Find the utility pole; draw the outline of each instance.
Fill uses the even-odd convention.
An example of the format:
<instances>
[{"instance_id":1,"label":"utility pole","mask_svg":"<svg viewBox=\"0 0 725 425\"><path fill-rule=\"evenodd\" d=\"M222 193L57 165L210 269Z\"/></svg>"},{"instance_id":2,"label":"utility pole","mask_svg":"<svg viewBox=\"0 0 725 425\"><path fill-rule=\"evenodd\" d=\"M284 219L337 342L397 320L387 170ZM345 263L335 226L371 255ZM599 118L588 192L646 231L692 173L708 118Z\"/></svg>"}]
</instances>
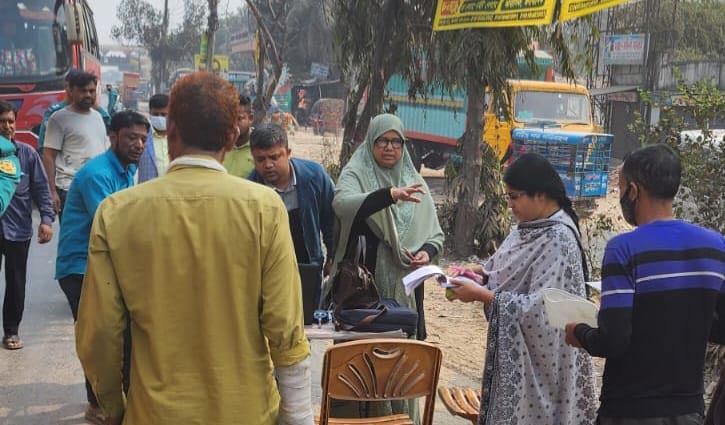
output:
<instances>
[{"instance_id":1,"label":"utility pole","mask_svg":"<svg viewBox=\"0 0 725 425\"><path fill-rule=\"evenodd\" d=\"M218 0L208 0L209 11L207 35L208 44L206 62L206 71L213 72L213 60L215 48L215 34L218 27Z\"/></svg>"},{"instance_id":2,"label":"utility pole","mask_svg":"<svg viewBox=\"0 0 725 425\"><path fill-rule=\"evenodd\" d=\"M161 62L161 68L160 72L161 78L161 84L162 92L166 92L167 90L166 86L168 82L167 67L167 61L166 61L168 46L168 28L169 24L168 15L168 0L164 0L164 9L162 27Z\"/></svg>"}]
</instances>

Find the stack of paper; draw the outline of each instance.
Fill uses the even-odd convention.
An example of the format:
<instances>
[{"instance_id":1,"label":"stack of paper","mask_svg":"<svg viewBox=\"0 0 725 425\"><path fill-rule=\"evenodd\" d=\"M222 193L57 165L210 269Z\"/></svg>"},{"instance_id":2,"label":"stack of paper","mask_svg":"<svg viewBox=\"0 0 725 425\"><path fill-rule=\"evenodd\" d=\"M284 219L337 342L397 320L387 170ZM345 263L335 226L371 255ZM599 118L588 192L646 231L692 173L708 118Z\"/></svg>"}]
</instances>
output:
<instances>
[{"instance_id":1,"label":"stack of paper","mask_svg":"<svg viewBox=\"0 0 725 425\"><path fill-rule=\"evenodd\" d=\"M593 327L597 327L598 307L593 303L583 298L557 288L548 288L543 290L544 305L550 326L564 329L567 323L585 323Z\"/></svg>"},{"instance_id":2,"label":"stack of paper","mask_svg":"<svg viewBox=\"0 0 725 425\"><path fill-rule=\"evenodd\" d=\"M442 288L447 288L456 287L457 285L450 280L451 278L445 274L443 270L439 267L434 265L428 265L417 269L409 274L403 277L403 284L407 295L411 294L415 288L419 286L424 281L430 278L436 278L436 279ZM477 283L469 278L458 276L456 279L467 281L473 283Z\"/></svg>"}]
</instances>

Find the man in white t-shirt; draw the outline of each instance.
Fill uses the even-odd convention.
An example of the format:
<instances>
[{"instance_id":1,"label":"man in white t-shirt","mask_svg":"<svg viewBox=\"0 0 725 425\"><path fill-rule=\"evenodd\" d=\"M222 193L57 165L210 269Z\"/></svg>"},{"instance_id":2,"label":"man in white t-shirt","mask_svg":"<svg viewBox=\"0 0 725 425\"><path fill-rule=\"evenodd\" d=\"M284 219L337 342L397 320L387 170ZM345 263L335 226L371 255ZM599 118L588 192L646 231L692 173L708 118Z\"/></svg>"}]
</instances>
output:
<instances>
[{"instance_id":1,"label":"man in white t-shirt","mask_svg":"<svg viewBox=\"0 0 725 425\"><path fill-rule=\"evenodd\" d=\"M47 175L54 207L60 220L66 194L77 171L88 161L96 156L105 152L109 145L105 126L101 114L93 108L96 100L97 76L84 72L79 72L69 77L68 82L70 94L70 103L67 107L56 112L48 119L43 154L43 162Z\"/></svg>"}]
</instances>

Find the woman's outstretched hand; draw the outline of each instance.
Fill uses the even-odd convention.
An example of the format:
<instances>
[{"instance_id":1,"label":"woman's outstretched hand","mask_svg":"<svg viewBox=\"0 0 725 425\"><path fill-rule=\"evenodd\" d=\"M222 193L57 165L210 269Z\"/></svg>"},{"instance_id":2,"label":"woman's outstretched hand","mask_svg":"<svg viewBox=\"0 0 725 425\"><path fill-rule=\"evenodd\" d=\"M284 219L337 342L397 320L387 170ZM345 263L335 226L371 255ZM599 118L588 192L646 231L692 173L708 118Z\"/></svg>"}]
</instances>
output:
<instances>
[{"instance_id":1,"label":"woman's outstretched hand","mask_svg":"<svg viewBox=\"0 0 725 425\"><path fill-rule=\"evenodd\" d=\"M391 196L394 202L403 201L407 202L420 203L420 199L413 195L417 193L425 195L425 192L422 188L422 183L417 183L406 187L398 188L395 187L391 188Z\"/></svg>"},{"instance_id":2,"label":"woman's outstretched hand","mask_svg":"<svg viewBox=\"0 0 725 425\"><path fill-rule=\"evenodd\" d=\"M448 288L449 293L448 300L459 300L463 302L467 302L478 301L487 304L493 302L494 296L494 292L478 284L466 279L451 278L450 282L458 286Z\"/></svg>"}]
</instances>

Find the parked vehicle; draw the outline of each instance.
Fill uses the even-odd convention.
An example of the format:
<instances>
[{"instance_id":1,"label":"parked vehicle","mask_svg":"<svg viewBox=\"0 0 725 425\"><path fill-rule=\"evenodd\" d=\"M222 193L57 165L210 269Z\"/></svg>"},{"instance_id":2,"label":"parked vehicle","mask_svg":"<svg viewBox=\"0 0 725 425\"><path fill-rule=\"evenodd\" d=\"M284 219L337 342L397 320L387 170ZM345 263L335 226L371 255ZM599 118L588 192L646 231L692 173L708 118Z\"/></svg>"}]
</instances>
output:
<instances>
[{"instance_id":1,"label":"parked vehicle","mask_svg":"<svg viewBox=\"0 0 725 425\"><path fill-rule=\"evenodd\" d=\"M535 51L538 74L533 74L523 57L519 58L519 76L527 79L509 79L511 102L507 98L492 100L488 90L484 106L484 141L493 148L502 162L511 156L511 131L515 128L535 127L582 132L597 132L602 131L594 125L589 94L585 87L572 84L553 82L553 58L544 51ZM424 98L409 99L409 86L401 76L393 75L386 88L387 100L405 124L406 137L410 140L408 147L417 167L424 165L428 168L439 169L444 167L451 154L455 153L458 141L465 131L467 96L463 88L450 93L432 87Z\"/></svg>"},{"instance_id":2,"label":"parked vehicle","mask_svg":"<svg viewBox=\"0 0 725 425\"><path fill-rule=\"evenodd\" d=\"M562 179L568 196L575 201L584 201L606 196L607 192L611 155L611 151L614 135L596 133L524 128L515 128L511 133L514 158L525 153L537 153L543 156L551 163Z\"/></svg>"},{"instance_id":3,"label":"parked vehicle","mask_svg":"<svg viewBox=\"0 0 725 425\"><path fill-rule=\"evenodd\" d=\"M138 91L140 84L140 74L133 72L123 72L123 80L121 90L122 103L127 107L133 109L137 109L139 96Z\"/></svg>"},{"instance_id":4,"label":"parked vehicle","mask_svg":"<svg viewBox=\"0 0 725 425\"><path fill-rule=\"evenodd\" d=\"M38 134L44 112L53 104L65 100L64 80L70 68L77 68L101 77L100 49L92 11L85 0L41 0L27 1L3 0L0 4L0 22L4 31L0 39L0 98L13 104L18 109L16 139L37 148Z\"/></svg>"},{"instance_id":5,"label":"parked vehicle","mask_svg":"<svg viewBox=\"0 0 725 425\"><path fill-rule=\"evenodd\" d=\"M493 148L502 162L511 157L511 131L516 128L541 128L556 130L592 133L602 131L594 124L589 93L585 87L572 84L527 80L508 80L512 102L505 97L495 100L487 93L484 108L484 129L483 140ZM396 113L405 123L407 137L411 142L409 146L416 166L424 165L428 168L435 169L443 168L451 155L456 151L458 140L465 132L467 96L463 90L456 91L453 96L434 91L425 99L408 99L408 86L400 76L393 76L388 86L390 101L395 102Z\"/></svg>"},{"instance_id":6,"label":"parked vehicle","mask_svg":"<svg viewBox=\"0 0 725 425\"><path fill-rule=\"evenodd\" d=\"M308 119L308 124L312 127L314 134L323 134L326 132L336 132L341 128L345 105L345 101L341 99L323 98L315 102L312 107Z\"/></svg>"}]
</instances>

